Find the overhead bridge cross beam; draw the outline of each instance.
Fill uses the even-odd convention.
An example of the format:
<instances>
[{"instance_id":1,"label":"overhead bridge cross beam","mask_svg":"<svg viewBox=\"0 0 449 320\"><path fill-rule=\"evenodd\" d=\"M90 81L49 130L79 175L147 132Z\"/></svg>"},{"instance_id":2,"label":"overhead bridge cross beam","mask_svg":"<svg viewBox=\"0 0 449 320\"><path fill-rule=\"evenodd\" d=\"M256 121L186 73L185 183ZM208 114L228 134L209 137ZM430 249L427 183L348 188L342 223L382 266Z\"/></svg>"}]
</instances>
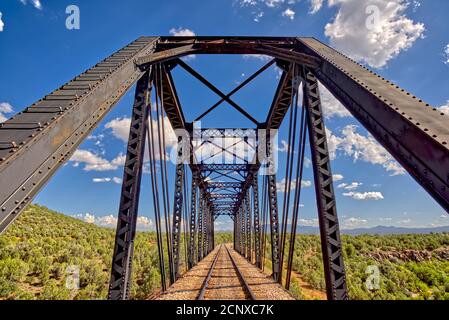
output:
<instances>
[{"instance_id":1,"label":"overhead bridge cross beam","mask_svg":"<svg viewBox=\"0 0 449 320\"><path fill-rule=\"evenodd\" d=\"M259 267L264 266L266 238L270 237L273 277L282 284L284 249L289 246L286 287L290 278L294 240L286 246L286 216L292 211L294 224L298 216L300 186L295 190L293 211L278 206L276 172L259 173L272 165L275 146L271 139L262 140L257 136L254 144L255 158L242 163L226 163L208 164L197 160L192 147L186 157L182 138L178 136L177 158L190 160L187 168L181 160L175 165L175 189L170 190L164 152L155 149L165 142L163 133L166 126L186 132L192 146L194 137L193 119L186 119L171 72L176 67L182 68L194 76L218 95L220 99L196 119L211 113L226 101L254 123L254 128L238 129L206 129L202 131L208 144L215 138L247 138L257 130L272 131L280 128L289 113L289 134L299 135L302 149L293 152L289 146L287 167L291 177L293 159L302 165L306 134L311 148L327 295L329 299L347 299L346 279L327 141L318 83L319 80L440 205L449 213L449 128L446 118L435 108L324 44L313 38L283 37L216 37L141 37L113 54L17 114L0 125L0 233L14 221L61 166L68 161L76 149L127 91L137 82L122 187L109 290L110 299L128 299L137 218L144 145L153 152L150 162L156 226L162 290L177 280L183 265L181 257L186 256L185 265L190 268L212 251L214 244L214 220L221 215L230 215L234 226L234 248ZM229 93L224 93L180 59L188 54L265 54L273 59ZM251 115L231 97L275 63L283 71L267 115ZM181 255L181 232L188 238L185 255ZM261 160L257 157L261 147L267 152ZM298 102L301 82L304 99ZM292 228L290 240L295 238L296 230ZM295 119L301 119L301 125L295 127ZM302 172L302 166L298 165L297 173ZM162 230L162 218L167 228Z\"/></svg>"}]
</instances>

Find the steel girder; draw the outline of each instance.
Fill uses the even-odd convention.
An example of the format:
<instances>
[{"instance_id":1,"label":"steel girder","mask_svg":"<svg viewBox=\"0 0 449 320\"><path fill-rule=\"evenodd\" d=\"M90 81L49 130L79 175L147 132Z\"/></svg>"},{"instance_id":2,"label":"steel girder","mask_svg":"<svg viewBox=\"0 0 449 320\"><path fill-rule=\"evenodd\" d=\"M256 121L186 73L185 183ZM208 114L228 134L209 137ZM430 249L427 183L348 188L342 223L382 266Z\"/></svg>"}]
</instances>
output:
<instances>
[{"instance_id":1,"label":"steel girder","mask_svg":"<svg viewBox=\"0 0 449 320\"><path fill-rule=\"evenodd\" d=\"M146 137L146 124L148 120L148 109L150 94L150 83L149 74L147 72L137 83L128 142L121 193L119 210L112 264L111 276L109 288L109 299L114 300L119 300L128 299L131 274L131 267L133 252L133 245L135 236L137 219L143 160Z\"/></svg>"},{"instance_id":2,"label":"steel girder","mask_svg":"<svg viewBox=\"0 0 449 320\"><path fill-rule=\"evenodd\" d=\"M309 132L317 202L318 209L321 243L328 300L343 300L348 298L346 284L346 279L342 253L342 249L333 183L332 171L331 170L329 153L319 91L318 82L315 76L304 68L304 93Z\"/></svg>"},{"instance_id":3,"label":"steel girder","mask_svg":"<svg viewBox=\"0 0 449 320\"><path fill-rule=\"evenodd\" d=\"M377 140L448 213L449 211L449 128L446 118L437 108L433 108L422 100L389 81L377 75L368 69L313 38L299 38L298 50L316 56L322 60L321 66L313 72L319 80L351 113Z\"/></svg>"},{"instance_id":4,"label":"steel girder","mask_svg":"<svg viewBox=\"0 0 449 320\"><path fill-rule=\"evenodd\" d=\"M201 190L200 195L200 202L198 214L198 261L201 261L203 258L203 246L202 244L204 240L203 235L203 216L205 208L205 201L202 196L204 194Z\"/></svg>"},{"instance_id":5,"label":"steel girder","mask_svg":"<svg viewBox=\"0 0 449 320\"><path fill-rule=\"evenodd\" d=\"M190 225L189 243L190 249L189 251L188 264L189 269L195 265L197 260L195 259L197 254L196 249L196 224L197 198L197 186L196 181L197 179L196 175L192 175L191 202Z\"/></svg>"},{"instance_id":6,"label":"steel girder","mask_svg":"<svg viewBox=\"0 0 449 320\"><path fill-rule=\"evenodd\" d=\"M141 37L70 81L0 125L0 233L4 231L20 214L32 200L37 193L64 163L68 161L75 150L142 74L139 70L135 69L133 59L153 52L157 37Z\"/></svg>"},{"instance_id":7,"label":"steel girder","mask_svg":"<svg viewBox=\"0 0 449 320\"><path fill-rule=\"evenodd\" d=\"M260 235L261 237L260 230L259 205L258 182L258 176L256 173L253 178L253 201L254 223L254 238L255 258L255 262L257 267L260 268L262 267L261 258L261 242Z\"/></svg>"},{"instance_id":8,"label":"steel girder","mask_svg":"<svg viewBox=\"0 0 449 320\"><path fill-rule=\"evenodd\" d=\"M249 193L249 189L245 198L244 205L244 209L246 213L246 236L247 240L246 242L247 246L246 251L246 255L247 259L251 262L252 258L252 238L251 240L252 234L252 218L250 202Z\"/></svg>"},{"instance_id":9,"label":"steel girder","mask_svg":"<svg viewBox=\"0 0 449 320\"><path fill-rule=\"evenodd\" d=\"M180 248L181 226L182 219L183 197L184 171L184 165L180 163L176 165L175 187L174 194L174 206L172 230L172 239L173 261L174 266L173 273L173 278L176 282L179 276L179 270ZM178 153L178 159L182 157L182 148L179 148Z\"/></svg>"}]
</instances>

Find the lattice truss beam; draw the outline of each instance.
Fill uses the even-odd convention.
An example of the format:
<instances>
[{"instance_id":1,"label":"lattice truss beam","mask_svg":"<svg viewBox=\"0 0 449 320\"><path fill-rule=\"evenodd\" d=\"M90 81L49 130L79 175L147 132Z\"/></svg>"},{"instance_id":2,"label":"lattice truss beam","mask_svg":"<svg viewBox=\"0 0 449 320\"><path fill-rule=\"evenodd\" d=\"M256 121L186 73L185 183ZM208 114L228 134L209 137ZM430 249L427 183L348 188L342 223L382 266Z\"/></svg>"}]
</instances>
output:
<instances>
[{"instance_id":1,"label":"lattice truss beam","mask_svg":"<svg viewBox=\"0 0 449 320\"><path fill-rule=\"evenodd\" d=\"M0 231L4 230L24 209L42 187L63 164L122 96L137 81L123 180L112 264L109 299L128 299L141 179L143 170L143 151L146 146L150 158L149 167L155 217L162 289L176 281L183 267L191 268L214 248L214 220L223 215L231 217L234 224L234 249L263 269L267 251L271 253L273 277L288 288L290 280L300 197L306 136L310 144L328 299L348 299L330 162L318 83L318 79L392 155L445 210L449 212L449 128L443 116L423 101L313 38L275 37L141 37L0 125ZM273 58L229 93L224 93L180 58L191 54L264 54ZM272 65L276 65L283 71L266 120L261 122L233 100L233 96ZM174 67L181 68L196 78L219 97L216 103L190 122L185 119L171 72ZM283 201L278 201L274 163L273 130L279 129L289 115L289 143L285 176L286 180ZM218 108L224 101L255 125L251 128L217 129L197 128L195 123ZM169 188L164 128L168 125L185 133L178 136L174 189ZM299 101L301 88L304 100ZM289 219L291 223L290 233L287 228ZM288 272L283 280L283 268ZM205 155L204 149L213 150ZM266 250L267 241L272 247ZM291 185L296 181L294 192Z\"/></svg>"}]
</instances>

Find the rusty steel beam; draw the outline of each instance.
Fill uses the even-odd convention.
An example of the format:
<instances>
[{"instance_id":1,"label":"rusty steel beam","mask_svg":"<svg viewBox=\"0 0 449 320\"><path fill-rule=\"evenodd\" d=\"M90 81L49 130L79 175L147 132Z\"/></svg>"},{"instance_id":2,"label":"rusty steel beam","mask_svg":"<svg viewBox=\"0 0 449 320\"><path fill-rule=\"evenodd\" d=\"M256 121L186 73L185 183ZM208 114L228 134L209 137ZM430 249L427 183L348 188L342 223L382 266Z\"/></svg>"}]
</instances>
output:
<instances>
[{"instance_id":1,"label":"rusty steel beam","mask_svg":"<svg viewBox=\"0 0 449 320\"><path fill-rule=\"evenodd\" d=\"M323 60L320 68L314 71L318 79L351 113L376 139L445 210L449 213L449 128L447 118L439 111L423 101L350 59L315 39L311 38L299 38L300 43L298 50L317 57Z\"/></svg>"},{"instance_id":2,"label":"rusty steel beam","mask_svg":"<svg viewBox=\"0 0 449 320\"><path fill-rule=\"evenodd\" d=\"M142 37L102 61L93 67L78 76L0 125L0 232L4 231L7 226L16 218L31 201L37 193L64 163L68 161L75 150L142 74L142 72L135 69L133 59L153 53L158 37Z\"/></svg>"}]
</instances>

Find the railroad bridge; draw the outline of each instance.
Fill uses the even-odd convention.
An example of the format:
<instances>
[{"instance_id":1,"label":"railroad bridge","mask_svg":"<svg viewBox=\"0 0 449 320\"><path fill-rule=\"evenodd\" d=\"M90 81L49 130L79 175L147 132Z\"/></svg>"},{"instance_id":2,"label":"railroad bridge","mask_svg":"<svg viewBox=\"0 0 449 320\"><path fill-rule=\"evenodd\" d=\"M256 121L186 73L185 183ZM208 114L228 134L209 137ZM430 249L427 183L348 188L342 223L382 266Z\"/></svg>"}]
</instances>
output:
<instances>
[{"instance_id":1,"label":"railroad bridge","mask_svg":"<svg viewBox=\"0 0 449 320\"><path fill-rule=\"evenodd\" d=\"M209 262L201 288L206 288L215 281L213 271L217 261L240 266L244 261L259 269L264 267L266 260L271 262L271 286L276 290L290 284L303 171L305 146L310 145L325 278L328 299L337 300L348 299L332 173L318 82L324 85L373 136L445 210L449 210L449 128L447 119L435 108L314 38L293 37L170 37L140 37L0 125L0 232L14 221L51 177L71 156L76 149L123 95L135 84L135 93L120 200L109 290L109 299L128 299L145 149L148 150L152 202L155 216L162 291L169 293L182 275L180 264L192 272L202 264ZM228 93L223 92L190 66L183 57L194 54L226 54L265 55L272 58L264 66ZM282 71L276 91L264 121L260 122L232 99L234 95L274 64ZM182 68L220 97L216 103L195 119L185 119L172 75L173 68ZM225 102L254 124L251 128L198 128L196 123ZM277 192L275 143L276 132L284 121L288 124L288 143L283 201L279 201ZM221 215L230 216L234 224L233 245L214 246L214 221ZM174 182L168 182L165 128L171 127L177 135ZM248 282L239 268L235 268L233 279L241 284ZM212 146L213 154L202 158L201 150L205 145ZM247 286L242 298L254 298L254 290ZM215 294L198 289L196 299ZM223 162L209 161L220 154L225 156ZM235 150L237 145L244 146L244 154Z\"/></svg>"}]
</instances>

